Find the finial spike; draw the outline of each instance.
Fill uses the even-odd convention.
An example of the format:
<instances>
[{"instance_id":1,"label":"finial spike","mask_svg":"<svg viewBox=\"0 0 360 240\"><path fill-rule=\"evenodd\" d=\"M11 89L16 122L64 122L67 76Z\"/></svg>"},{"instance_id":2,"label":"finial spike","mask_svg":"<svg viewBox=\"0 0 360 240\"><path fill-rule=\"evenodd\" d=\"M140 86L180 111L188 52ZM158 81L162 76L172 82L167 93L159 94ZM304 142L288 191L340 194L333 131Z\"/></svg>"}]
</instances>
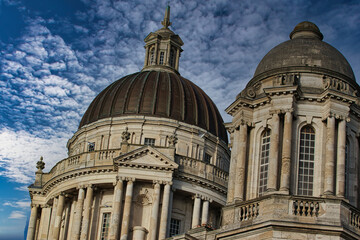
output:
<instances>
[{"instance_id":1,"label":"finial spike","mask_svg":"<svg viewBox=\"0 0 360 240\"><path fill-rule=\"evenodd\" d=\"M170 21L170 9L169 2L166 8L164 19L161 23L164 27L165 28L167 29L170 25L171 26L172 23Z\"/></svg>"}]
</instances>

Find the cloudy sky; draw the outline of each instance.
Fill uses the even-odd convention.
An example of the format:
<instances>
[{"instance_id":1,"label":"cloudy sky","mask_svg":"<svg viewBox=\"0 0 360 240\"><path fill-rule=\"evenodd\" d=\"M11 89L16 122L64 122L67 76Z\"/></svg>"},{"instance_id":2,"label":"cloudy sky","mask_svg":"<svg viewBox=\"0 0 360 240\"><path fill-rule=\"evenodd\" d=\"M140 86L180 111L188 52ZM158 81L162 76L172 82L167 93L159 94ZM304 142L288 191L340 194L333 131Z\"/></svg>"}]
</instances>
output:
<instances>
[{"instance_id":1,"label":"cloudy sky","mask_svg":"<svg viewBox=\"0 0 360 240\"><path fill-rule=\"evenodd\" d=\"M23 230L29 214L29 197L25 187L33 182L36 162L43 155L47 171L58 161L66 157L66 142L77 129L82 115L93 98L110 83L128 74L140 71L143 65L144 54L143 41L147 34L160 28L167 0L137 0L121 1L99 0L0 0L0 196L0 239L23 239ZM180 65L180 73L200 86L216 103L226 122L231 120L223 111L251 78L259 61L271 48L288 39L289 34L297 23L306 20L316 23L324 35L324 40L340 50L352 66L356 77L360 79L360 1L335 0L331 1L280 0L258 1L249 0L235 1L201 1L183 0L185 1L170 1L171 11L172 30L181 36L184 42Z\"/></svg>"}]
</instances>

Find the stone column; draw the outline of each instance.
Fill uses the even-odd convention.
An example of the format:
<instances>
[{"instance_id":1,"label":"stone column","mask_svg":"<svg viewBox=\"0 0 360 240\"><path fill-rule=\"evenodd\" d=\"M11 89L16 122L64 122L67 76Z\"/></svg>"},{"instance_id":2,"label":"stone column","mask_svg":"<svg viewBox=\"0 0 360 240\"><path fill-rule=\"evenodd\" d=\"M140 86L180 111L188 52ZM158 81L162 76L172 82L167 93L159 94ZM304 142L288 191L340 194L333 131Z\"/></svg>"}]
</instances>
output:
<instances>
[{"instance_id":1,"label":"stone column","mask_svg":"<svg viewBox=\"0 0 360 240\"><path fill-rule=\"evenodd\" d=\"M291 161L291 155L292 133L292 122L293 118L292 113L290 110L285 113L284 122L283 142L282 147L282 158L281 173L281 177L280 190L283 191L289 192L290 181Z\"/></svg>"},{"instance_id":2,"label":"stone column","mask_svg":"<svg viewBox=\"0 0 360 240\"><path fill-rule=\"evenodd\" d=\"M36 226L38 210L38 205L32 204L31 213L29 221L27 237L27 240L31 240L35 239Z\"/></svg>"},{"instance_id":3,"label":"stone column","mask_svg":"<svg viewBox=\"0 0 360 240\"><path fill-rule=\"evenodd\" d=\"M54 226L56 214L56 211L58 199L54 197L53 202L51 214L49 230L48 238L51 239L52 239Z\"/></svg>"},{"instance_id":4,"label":"stone column","mask_svg":"<svg viewBox=\"0 0 360 240\"><path fill-rule=\"evenodd\" d=\"M150 240L156 240L157 234L157 229L158 217L160 198L160 185L156 180L154 183L154 190L152 207L150 223Z\"/></svg>"},{"instance_id":5,"label":"stone column","mask_svg":"<svg viewBox=\"0 0 360 240\"><path fill-rule=\"evenodd\" d=\"M58 197L58 201L55 218L55 222L53 228L54 228L53 233L52 239L57 240L59 239L61 227L62 214L64 209L65 197L63 193L61 193Z\"/></svg>"},{"instance_id":6,"label":"stone column","mask_svg":"<svg viewBox=\"0 0 360 240\"><path fill-rule=\"evenodd\" d=\"M345 155L346 135L346 122L345 120L341 120L338 125L338 137L337 152L337 156L336 181L336 195L339 197L344 197L345 195Z\"/></svg>"},{"instance_id":7,"label":"stone column","mask_svg":"<svg viewBox=\"0 0 360 240\"><path fill-rule=\"evenodd\" d=\"M128 179L126 188L125 201L124 206L122 223L121 230L121 240L126 240L128 239L128 235L130 222L131 207L133 191L133 182L136 180L132 179Z\"/></svg>"},{"instance_id":8,"label":"stone column","mask_svg":"<svg viewBox=\"0 0 360 240\"><path fill-rule=\"evenodd\" d=\"M72 233L71 239L74 240L79 240L80 236L81 224L82 215L84 202L85 191L83 186L81 186L80 188L79 186L78 198L76 206L76 212L73 220Z\"/></svg>"},{"instance_id":9,"label":"stone column","mask_svg":"<svg viewBox=\"0 0 360 240\"><path fill-rule=\"evenodd\" d=\"M209 199L205 198L203 202L202 213L201 224L202 226L206 226L208 224L209 208L209 203L210 203Z\"/></svg>"},{"instance_id":10,"label":"stone column","mask_svg":"<svg viewBox=\"0 0 360 240\"><path fill-rule=\"evenodd\" d=\"M86 196L84 204L84 209L82 223L81 234L80 239L82 240L86 240L88 237L88 233L89 229L91 212L93 200L93 186L91 185L90 184L87 188L86 192Z\"/></svg>"},{"instance_id":11,"label":"stone column","mask_svg":"<svg viewBox=\"0 0 360 240\"><path fill-rule=\"evenodd\" d=\"M326 153L325 172L324 193L324 195L333 195L334 193L334 164L335 132L335 120L333 116L329 116L327 119L327 130L326 149Z\"/></svg>"},{"instance_id":12,"label":"stone column","mask_svg":"<svg viewBox=\"0 0 360 240\"><path fill-rule=\"evenodd\" d=\"M237 149L239 148L238 144L239 140L239 131L235 128L233 128L229 131L232 131L233 136L231 144L231 155L229 172L228 189L227 198L227 202L229 203L233 203L234 199L234 190L235 186L236 170L237 156L238 152Z\"/></svg>"},{"instance_id":13,"label":"stone column","mask_svg":"<svg viewBox=\"0 0 360 240\"><path fill-rule=\"evenodd\" d=\"M268 192L272 192L277 190L278 170L278 166L279 144L279 117L278 113L273 113L272 118L272 126L270 140L269 164L268 179L267 190Z\"/></svg>"},{"instance_id":14,"label":"stone column","mask_svg":"<svg viewBox=\"0 0 360 240\"><path fill-rule=\"evenodd\" d=\"M145 227L140 226L136 226L134 227L133 228L133 240L145 240L146 238L146 236L148 232Z\"/></svg>"},{"instance_id":15,"label":"stone column","mask_svg":"<svg viewBox=\"0 0 360 240\"><path fill-rule=\"evenodd\" d=\"M41 206L41 215L39 231L38 238L40 240L47 240L48 238L48 232L50 225L50 221L51 209L49 205L46 204Z\"/></svg>"},{"instance_id":16,"label":"stone column","mask_svg":"<svg viewBox=\"0 0 360 240\"><path fill-rule=\"evenodd\" d=\"M170 199L171 183L166 183L164 187L163 199L161 213L161 218L159 232L159 239L161 240L166 238L167 225L168 221L169 211L171 211L171 209L169 209Z\"/></svg>"},{"instance_id":17,"label":"stone column","mask_svg":"<svg viewBox=\"0 0 360 240\"><path fill-rule=\"evenodd\" d=\"M194 197L194 204L192 220L192 228L195 228L199 226L200 222L199 222L201 206L201 199L199 195L197 193Z\"/></svg>"},{"instance_id":18,"label":"stone column","mask_svg":"<svg viewBox=\"0 0 360 240\"><path fill-rule=\"evenodd\" d=\"M113 211L111 221L110 230L110 234L109 239L111 240L115 240L119 239L120 229L120 220L122 204L123 185L123 181L121 178L117 178L117 180L114 187L113 206Z\"/></svg>"},{"instance_id":19,"label":"stone column","mask_svg":"<svg viewBox=\"0 0 360 240\"><path fill-rule=\"evenodd\" d=\"M234 193L234 200L237 201L243 201L244 199L245 181L245 170L247 139L247 127L246 123L242 123L239 128L239 141L237 151L238 151L237 156L238 156L236 164L235 180Z\"/></svg>"},{"instance_id":20,"label":"stone column","mask_svg":"<svg viewBox=\"0 0 360 240\"><path fill-rule=\"evenodd\" d=\"M178 72L179 65L180 51L179 47L178 49L177 47L176 56L176 61L175 68Z\"/></svg>"},{"instance_id":21,"label":"stone column","mask_svg":"<svg viewBox=\"0 0 360 240\"><path fill-rule=\"evenodd\" d=\"M170 193L169 206L168 210L169 209L168 213L167 226L170 226L172 216L173 202L173 198L175 190L174 188L170 187ZM169 237L169 227L167 227L166 230L166 237Z\"/></svg>"},{"instance_id":22,"label":"stone column","mask_svg":"<svg viewBox=\"0 0 360 240\"><path fill-rule=\"evenodd\" d=\"M149 46L146 46L145 49L146 49L145 52L145 57L144 66L148 66L149 51Z\"/></svg>"}]
</instances>

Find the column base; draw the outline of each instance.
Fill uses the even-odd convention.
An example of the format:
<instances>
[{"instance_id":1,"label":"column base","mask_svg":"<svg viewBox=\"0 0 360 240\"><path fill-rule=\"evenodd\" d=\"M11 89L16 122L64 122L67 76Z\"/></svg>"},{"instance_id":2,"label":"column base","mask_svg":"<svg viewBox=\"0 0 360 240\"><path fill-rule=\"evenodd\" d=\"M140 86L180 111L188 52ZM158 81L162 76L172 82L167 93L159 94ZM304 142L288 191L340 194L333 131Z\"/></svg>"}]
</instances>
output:
<instances>
[{"instance_id":1,"label":"column base","mask_svg":"<svg viewBox=\"0 0 360 240\"><path fill-rule=\"evenodd\" d=\"M322 194L325 196L334 196L334 193L331 191L326 191Z\"/></svg>"},{"instance_id":2,"label":"column base","mask_svg":"<svg viewBox=\"0 0 360 240\"><path fill-rule=\"evenodd\" d=\"M289 189L287 188L281 188L277 193L285 195L289 195Z\"/></svg>"}]
</instances>

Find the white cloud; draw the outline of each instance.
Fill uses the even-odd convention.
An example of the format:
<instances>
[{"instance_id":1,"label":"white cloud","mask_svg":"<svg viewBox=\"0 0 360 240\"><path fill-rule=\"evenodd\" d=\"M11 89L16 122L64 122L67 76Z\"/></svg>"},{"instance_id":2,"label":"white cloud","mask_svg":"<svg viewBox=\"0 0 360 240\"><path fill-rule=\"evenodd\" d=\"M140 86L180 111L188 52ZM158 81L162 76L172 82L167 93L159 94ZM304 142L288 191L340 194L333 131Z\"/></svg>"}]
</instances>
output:
<instances>
[{"instance_id":1,"label":"white cloud","mask_svg":"<svg viewBox=\"0 0 360 240\"><path fill-rule=\"evenodd\" d=\"M25 212L21 211L13 211L9 214L11 215L7 218L12 219L21 219L26 218L26 216Z\"/></svg>"},{"instance_id":2,"label":"white cloud","mask_svg":"<svg viewBox=\"0 0 360 240\"><path fill-rule=\"evenodd\" d=\"M13 131L6 128L0 129L0 167L4 170L0 172L1 176L9 178L11 180L21 183L31 183L35 177L36 163L39 159L43 155L47 172L58 161L59 161L66 157L66 142L69 137L59 137L53 136L48 139L37 137L25 131Z\"/></svg>"},{"instance_id":3,"label":"white cloud","mask_svg":"<svg viewBox=\"0 0 360 240\"><path fill-rule=\"evenodd\" d=\"M3 203L3 206L6 206L16 208L21 208L28 209L30 205L31 202L27 200L19 200L21 201L17 201L7 202Z\"/></svg>"}]
</instances>

